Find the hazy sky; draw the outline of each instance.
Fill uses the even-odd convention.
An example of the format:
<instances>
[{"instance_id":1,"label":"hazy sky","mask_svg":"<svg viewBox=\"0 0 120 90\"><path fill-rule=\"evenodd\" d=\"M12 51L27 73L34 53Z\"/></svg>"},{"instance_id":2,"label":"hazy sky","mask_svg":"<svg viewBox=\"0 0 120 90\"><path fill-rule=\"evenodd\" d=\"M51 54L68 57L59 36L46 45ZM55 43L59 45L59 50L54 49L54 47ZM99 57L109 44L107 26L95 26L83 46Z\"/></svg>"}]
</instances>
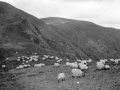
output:
<instances>
[{"instance_id":1,"label":"hazy sky","mask_svg":"<svg viewBox=\"0 0 120 90\"><path fill-rule=\"evenodd\" d=\"M37 17L37 18L54 17L61 17L74 19L81 20L85 20L90 21L103 26L119 28L120 30L120 0L0 0L0 1L4 1L9 3L13 5L18 8L23 10L30 14L31 14Z\"/></svg>"}]
</instances>

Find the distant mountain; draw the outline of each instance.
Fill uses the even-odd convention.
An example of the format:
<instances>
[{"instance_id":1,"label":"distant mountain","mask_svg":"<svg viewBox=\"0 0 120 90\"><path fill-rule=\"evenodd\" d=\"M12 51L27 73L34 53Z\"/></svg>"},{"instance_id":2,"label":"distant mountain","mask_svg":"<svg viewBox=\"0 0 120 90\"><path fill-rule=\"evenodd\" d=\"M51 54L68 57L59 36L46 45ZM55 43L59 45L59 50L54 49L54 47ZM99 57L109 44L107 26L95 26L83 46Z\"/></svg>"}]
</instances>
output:
<instances>
[{"instance_id":1,"label":"distant mountain","mask_svg":"<svg viewBox=\"0 0 120 90\"><path fill-rule=\"evenodd\" d=\"M53 17L49 17L51 18L46 18L42 19L45 23L52 27L53 29L67 40L72 43L73 48L77 48L76 49L81 52L80 53L77 54L78 56L79 57L86 58L86 57L98 59L103 58L120 58L120 31L119 29L109 28L105 28L107 27L100 26L94 23L86 21L82 21L69 19ZM81 53L82 51L86 56L83 56Z\"/></svg>"},{"instance_id":2,"label":"distant mountain","mask_svg":"<svg viewBox=\"0 0 120 90\"><path fill-rule=\"evenodd\" d=\"M56 17L39 19L21 10L20 10L9 4L4 2L0 2L0 49L1 57L0 55L1 60L2 60L7 57L16 56L16 51L20 55L24 55L29 53L26 52L32 53L36 52L40 55L48 54L58 56L62 58L69 58L73 60L76 58L84 59L91 58L95 59L104 58L119 58L120 56L120 31L116 29L112 28L108 28L97 25L91 22L86 21L72 20L73 19L58 18Z\"/></svg>"}]
</instances>

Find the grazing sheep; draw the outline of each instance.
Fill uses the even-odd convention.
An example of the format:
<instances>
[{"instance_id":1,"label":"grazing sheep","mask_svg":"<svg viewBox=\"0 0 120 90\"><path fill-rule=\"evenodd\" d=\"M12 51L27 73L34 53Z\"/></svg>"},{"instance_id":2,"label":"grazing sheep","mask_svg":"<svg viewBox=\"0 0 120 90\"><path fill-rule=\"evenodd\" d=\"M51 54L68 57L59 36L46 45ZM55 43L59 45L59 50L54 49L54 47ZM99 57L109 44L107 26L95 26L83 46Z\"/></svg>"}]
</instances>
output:
<instances>
[{"instance_id":1,"label":"grazing sheep","mask_svg":"<svg viewBox=\"0 0 120 90\"><path fill-rule=\"evenodd\" d=\"M42 63L39 64L35 64L34 67L44 67L46 65Z\"/></svg>"},{"instance_id":2,"label":"grazing sheep","mask_svg":"<svg viewBox=\"0 0 120 90\"><path fill-rule=\"evenodd\" d=\"M78 65L74 63L70 63L70 66L74 68L78 68Z\"/></svg>"},{"instance_id":3,"label":"grazing sheep","mask_svg":"<svg viewBox=\"0 0 120 90\"><path fill-rule=\"evenodd\" d=\"M53 57L55 56L50 56L51 59L55 58Z\"/></svg>"},{"instance_id":4,"label":"grazing sheep","mask_svg":"<svg viewBox=\"0 0 120 90\"><path fill-rule=\"evenodd\" d=\"M87 61L86 60L82 60L81 63L87 65Z\"/></svg>"},{"instance_id":5,"label":"grazing sheep","mask_svg":"<svg viewBox=\"0 0 120 90\"><path fill-rule=\"evenodd\" d=\"M81 62L81 60L76 60L79 62Z\"/></svg>"},{"instance_id":6,"label":"grazing sheep","mask_svg":"<svg viewBox=\"0 0 120 90\"><path fill-rule=\"evenodd\" d=\"M108 59L112 62L114 62L114 59Z\"/></svg>"},{"instance_id":7,"label":"grazing sheep","mask_svg":"<svg viewBox=\"0 0 120 90\"><path fill-rule=\"evenodd\" d=\"M101 59L100 62L102 62L104 65L106 61Z\"/></svg>"},{"instance_id":8,"label":"grazing sheep","mask_svg":"<svg viewBox=\"0 0 120 90\"><path fill-rule=\"evenodd\" d=\"M20 57L19 58L18 56L17 61L20 61Z\"/></svg>"},{"instance_id":9,"label":"grazing sheep","mask_svg":"<svg viewBox=\"0 0 120 90\"><path fill-rule=\"evenodd\" d=\"M56 57L54 58L57 60L60 58Z\"/></svg>"},{"instance_id":10,"label":"grazing sheep","mask_svg":"<svg viewBox=\"0 0 120 90\"><path fill-rule=\"evenodd\" d=\"M71 63L70 62L66 62L66 66L70 66Z\"/></svg>"},{"instance_id":11,"label":"grazing sheep","mask_svg":"<svg viewBox=\"0 0 120 90\"><path fill-rule=\"evenodd\" d=\"M105 59L103 60L106 62L109 60Z\"/></svg>"},{"instance_id":12,"label":"grazing sheep","mask_svg":"<svg viewBox=\"0 0 120 90\"><path fill-rule=\"evenodd\" d=\"M80 69L72 69L71 73L72 71L72 78L77 77L78 77L81 78L79 77L84 76L84 74Z\"/></svg>"},{"instance_id":13,"label":"grazing sheep","mask_svg":"<svg viewBox=\"0 0 120 90\"><path fill-rule=\"evenodd\" d=\"M118 65L119 64L119 60L117 59L115 59L114 62L114 64Z\"/></svg>"},{"instance_id":14,"label":"grazing sheep","mask_svg":"<svg viewBox=\"0 0 120 90\"><path fill-rule=\"evenodd\" d=\"M106 70L110 69L110 66L108 65L103 66L105 67L105 71Z\"/></svg>"},{"instance_id":15,"label":"grazing sheep","mask_svg":"<svg viewBox=\"0 0 120 90\"><path fill-rule=\"evenodd\" d=\"M58 61L57 59L57 62L61 62L62 60L63 59L59 59Z\"/></svg>"},{"instance_id":16,"label":"grazing sheep","mask_svg":"<svg viewBox=\"0 0 120 90\"><path fill-rule=\"evenodd\" d=\"M77 64L76 60L74 63Z\"/></svg>"},{"instance_id":17,"label":"grazing sheep","mask_svg":"<svg viewBox=\"0 0 120 90\"><path fill-rule=\"evenodd\" d=\"M2 68L5 68L6 66L7 65L2 65Z\"/></svg>"},{"instance_id":18,"label":"grazing sheep","mask_svg":"<svg viewBox=\"0 0 120 90\"><path fill-rule=\"evenodd\" d=\"M16 67L16 69L21 69L25 67L22 65L18 65L20 66Z\"/></svg>"},{"instance_id":19,"label":"grazing sheep","mask_svg":"<svg viewBox=\"0 0 120 90\"><path fill-rule=\"evenodd\" d=\"M45 60L47 58L43 57L42 59Z\"/></svg>"},{"instance_id":20,"label":"grazing sheep","mask_svg":"<svg viewBox=\"0 0 120 90\"><path fill-rule=\"evenodd\" d=\"M61 65L58 63L54 63L54 66L59 67Z\"/></svg>"},{"instance_id":21,"label":"grazing sheep","mask_svg":"<svg viewBox=\"0 0 120 90\"><path fill-rule=\"evenodd\" d=\"M66 61L69 61L69 59L66 59Z\"/></svg>"},{"instance_id":22,"label":"grazing sheep","mask_svg":"<svg viewBox=\"0 0 120 90\"><path fill-rule=\"evenodd\" d=\"M90 63L92 62L92 59L88 59L87 62Z\"/></svg>"},{"instance_id":23,"label":"grazing sheep","mask_svg":"<svg viewBox=\"0 0 120 90\"><path fill-rule=\"evenodd\" d=\"M104 69L104 64L101 62L97 62L97 69L102 70L100 69Z\"/></svg>"},{"instance_id":24,"label":"grazing sheep","mask_svg":"<svg viewBox=\"0 0 120 90\"><path fill-rule=\"evenodd\" d=\"M61 79L61 81L65 81L65 73L61 73L59 74L58 75L58 83Z\"/></svg>"},{"instance_id":25,"label":"grazing sheep","mask_svg":"<svg viewBox=\"0 0 120 90\"><path fill-rule=\"evenodd\" d=\"M84 64L80 63L78 64L80 69L83 70L89 69L88 68L88 66Z\"/></svg>"}]
</instances>

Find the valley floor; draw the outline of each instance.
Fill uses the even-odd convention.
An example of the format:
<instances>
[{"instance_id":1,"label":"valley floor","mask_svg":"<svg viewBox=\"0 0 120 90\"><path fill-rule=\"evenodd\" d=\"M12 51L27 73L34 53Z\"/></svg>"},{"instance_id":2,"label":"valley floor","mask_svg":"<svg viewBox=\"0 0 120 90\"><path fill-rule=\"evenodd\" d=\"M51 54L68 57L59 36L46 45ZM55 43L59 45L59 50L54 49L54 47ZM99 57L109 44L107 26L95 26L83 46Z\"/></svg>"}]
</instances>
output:
<instances>
[{"instance_id":1,"label":"valley floor","mask_svg":"<svg viewBox=\"0 0 120 90\"><path fill-rule=\"evenodd\" d=\"M59 67L57 67L50 65L52 66L47 66L39 68L34 68L34 67L22 69L20 70L13 69L6 73L1 73L0 76L0 90L120 90L120 66L112 66L110 70L105 70L107 71L102 70L98 71L97 69L96 71L96 66L94 65L89 66L89 70L86 70L85 73L85 77L77 78L72 78L72 76L71 72L72 68L67 66L63 65ZM57 80L57 76L60 72L64 72L66 75L66 80L61 82L58 82ZM77 83L78 82L80 83Z\"/></svg>"}]
</instances>

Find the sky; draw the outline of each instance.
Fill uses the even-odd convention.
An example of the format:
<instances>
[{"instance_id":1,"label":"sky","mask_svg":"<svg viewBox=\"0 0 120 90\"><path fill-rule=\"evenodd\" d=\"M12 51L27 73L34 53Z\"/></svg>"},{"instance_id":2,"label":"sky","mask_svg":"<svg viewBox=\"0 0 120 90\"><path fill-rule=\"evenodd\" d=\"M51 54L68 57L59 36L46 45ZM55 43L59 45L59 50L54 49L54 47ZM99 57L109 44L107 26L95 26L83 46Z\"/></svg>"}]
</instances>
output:
<instances>
[{"instance_id":1,"label":"sky","mask_svg":"<svg viewBox=\"0 0 120 90\"><path fill-rule=\"evenodd\" d=\"M120 0L0 0L11 4L16 7L24 11L37 17L38 18L55 17L60 17L74 19L79 20L83 20L92 22L102 26L108 27L112 27L120 29Z\"/></svg>"}]
</instances>

